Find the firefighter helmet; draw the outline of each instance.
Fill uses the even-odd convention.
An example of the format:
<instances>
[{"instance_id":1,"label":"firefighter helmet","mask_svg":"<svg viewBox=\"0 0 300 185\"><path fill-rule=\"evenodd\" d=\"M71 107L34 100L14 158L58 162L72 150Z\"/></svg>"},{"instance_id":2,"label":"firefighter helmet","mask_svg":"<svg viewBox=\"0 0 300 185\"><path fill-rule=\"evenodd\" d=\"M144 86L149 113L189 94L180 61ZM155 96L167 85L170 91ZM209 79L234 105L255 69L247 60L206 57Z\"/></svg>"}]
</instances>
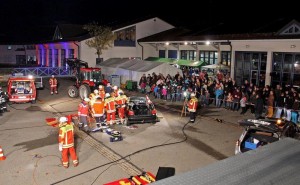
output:
<instances>
[{"instance_id":1,"label":"firefighter helmet","mask_svg":"<svg viewBox=\"0 0 300 185\"><path fill-rule=\"evenodd\" d=\"M103 89L103 85L99 85L99 89Z\"/></svg>"},{"instance_id":2,"label":"firefighter helmet","mask_svg":"<svg viewBox=\"0 0 300 185\"><path fill-rule=\"evenodd\" d=\"M106 98L110 97L110 95L111 94L107 93L105 95Z\"/></svg>"},{"instance_id":3,"label":"firefighter helmet","mask_svg":"<svg viewBox=\"0 0 300 185\"><path fill-rule=\"evenodd\" d=\"M124 94L123 90L119 90L118 93L119 95L123 95Z\"/></svg>"},{"instance_id":4,"label":"firefighter helmet","mask_svg":"<svg viewBox=\"0 0 300 185\"><path fill-rule=\"evenodd\" d=\"M67 123L68 119L65 117L60 117L59 122L59 127L61 127L67 125Z\"/></svg>"},{"instance_id":5,"label":"firefighter helmet","mask_svg":"<svg viewBox=\"0 0 300 185\"><path fill-rule=\"evenodd\" d=\"M84 101L89 102L91 100L88 98L84 98Z\"/></svg>"},{"instance_id":6,"label":"firefighter helmet","mask_svg":"<svg viewBox=\"0 0 300 185\"><path fill-rule=\"evenodd\" d=\"M116 86L113 87L114 90L118 90L118 87Z\"/></svg>"},{"instance_id":7,"label":"firefighter helmet","mask_svg":"<svg viewBox=\"0 0 300 185\"><path fill-rule=\"evenodd\" d=\"M191 93L190 97L191 95L191 97L195 97L195 93Z\"/></svg>"},{"instance_id":8,"label":"firefighter helmet","mask_svg":"<svg viewBox=\"0 0 300 185\"><path fill-rule=\"evenodd\" d=\"M94 91L95 94L98 94L99 92L96 88Z\"/></svg>"}]
</instances>

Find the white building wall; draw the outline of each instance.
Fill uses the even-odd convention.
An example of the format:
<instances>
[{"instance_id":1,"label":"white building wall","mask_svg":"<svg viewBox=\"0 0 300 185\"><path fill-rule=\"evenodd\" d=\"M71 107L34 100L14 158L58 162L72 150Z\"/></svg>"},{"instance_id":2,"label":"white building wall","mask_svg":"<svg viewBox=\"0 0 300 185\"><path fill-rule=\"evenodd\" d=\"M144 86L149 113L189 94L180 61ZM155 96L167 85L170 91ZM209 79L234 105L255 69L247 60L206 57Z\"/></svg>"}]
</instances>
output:
<instances>
[{"instance_id":1,"label":"white building wall","mask_svg":"<svg viewBox=\"0 0 300 185\"><path fill-rule=\"evenodd\" d=\"M158 18L152 18L133 25L129 25L125 27L115 30L113 31L118 31L129 27L136 26L136 40L170 29L175 27L168 23ZM113 47L107 50L104 50L102 55L100 56L104 61L110 58L125 58L132 57L147 58L144 56L142 56L142 48L136 41L136 47ZM85 44L85 40L80 43L81 50L80 48L80 56L81 60L88 62L90 66L94 66L96 65L96 61L97 55L95 54L96 50L92 48L90 48Z\"/></svg>"}]
</instances>

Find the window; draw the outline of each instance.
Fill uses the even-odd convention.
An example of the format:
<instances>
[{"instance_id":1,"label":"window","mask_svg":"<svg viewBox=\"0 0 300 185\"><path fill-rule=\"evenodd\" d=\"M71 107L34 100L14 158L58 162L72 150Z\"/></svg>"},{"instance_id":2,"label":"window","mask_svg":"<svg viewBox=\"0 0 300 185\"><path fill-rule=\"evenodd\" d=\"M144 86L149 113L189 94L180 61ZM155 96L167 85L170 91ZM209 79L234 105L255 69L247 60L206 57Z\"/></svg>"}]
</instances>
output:
<instances>
[{"instance_id":1,"label":"window","mask_svg":"<svg viewBox=\"0 0 300 185\"><path fill-rule=\"evenodd\" d=\"M177 50L168 50L168 58L171 58L176 59L177 57Z\"/></svg>"},{"instance_id":2,"label":"window","mask_svg":"<svg viewBox=\"0 0 300 185\"><path fill-rule=\"evenodd\" d=\"M181 59L190 60L196 60L196 51L192 50L181 50L180 53L181 53L180 56Z\"/></svg>"},{"instance_id":3,"label":"window","mask_svg":"<svg viewBox=\"0 0 300 185\"><path fill-rule=\"evenodd\" d=\"M68 58L75 58L74 53L74 49L70 49L68 50L69 54L68 52Z\"/></svg>"},{"instance_id":4,"label":"window","mask_svg":"<svg viewBox=\"0 0 300 185\"><path fill-rule=\"evenodd\" d=\"M117 36L116 40L114 42L114 46L132 47L134 47L136 46L136 27L134 26L121 30L115 32L115 33Z\"/></svg>"},{"instance_id":5,"label":"window","mask_svg":"<svg viewBox=\"0 0 300 185\"><path fill-rule=\"evenodd\" d=\"M231 52L229 51L222 51L221 54L222 55L221 60L221 64L227 65L230 66L231 60Z\"/></svg>"},{"instance_id":6,"label":"window","mask_svg":"<svg viewBox=\"0 0 300 185\"><path fill-rule=\"evenodd\" d=\"M52 49L49 49L49 67L53 67L52 54Z\"/></svg>"},{"instance_id":7,"label":"window","mask_svg":"<svg viewBox=\"0 0 300 185\"><path fill-rule=\"evenodd\" d=\"M161 58L165 58L166 57L165 54L165 50L159 50L159 57Z\"/></svg>"},{"instance_id":8,"label":"window","mask_svg":"<svg viewBox=\"0 0 300 185\"><path fill-rule=\"evenodd\" d=\"M28 50L35 50L35 45L27 45L26 48Z\"/></svg>"},{"instance_id":9,"label":"window","mask_svg":"<svg viewBox=\"0 0 300 185\"><path fill-rule=\"evenodd\" d=\"M58 67L58 49L54 49L54 67Z\"/></svg>"},{"instance_id":10,"label":"window","mask_svg":"<svg viewBox=\"0 0 300 185\"><path fill-rule=\"evenodd\" d=\"M200 61L203 61L209 64L217 64L218 60L218 53L215 51L200 51Z\"/></svg>"},{"instance_id":11,"label":"window","mask_svg":"<svg viewBox=\"0 0 300 185\"><path fill-rule=\"evenodd\" d=\"M66 50L65 49L61 49L61 61L62 67L66 67L66 59L65 61L66 57Z\"/></svg>"}]
</instances>

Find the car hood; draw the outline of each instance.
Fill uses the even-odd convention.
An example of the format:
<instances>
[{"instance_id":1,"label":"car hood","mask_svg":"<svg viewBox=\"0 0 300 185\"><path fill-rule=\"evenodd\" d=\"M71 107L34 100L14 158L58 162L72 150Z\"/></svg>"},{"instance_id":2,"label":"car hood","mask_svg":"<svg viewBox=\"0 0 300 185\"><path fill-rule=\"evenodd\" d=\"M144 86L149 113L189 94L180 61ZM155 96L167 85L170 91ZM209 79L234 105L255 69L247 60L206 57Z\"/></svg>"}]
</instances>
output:
<instances>
[{"instance_id":1,"label":"car hood","mask_svg":"<svg viewBox=\"0 0 300 185\"><path fill-rule=\"evenodd\" d=\"M242 119L244 120L239 120L238 122L240 126L250 126L260 128L266 129L271 131L274 132L280 131L280 128L276 124L276 120L268 119L262 119L258 120L256 119Z\"/></svg>"}]
</instances>

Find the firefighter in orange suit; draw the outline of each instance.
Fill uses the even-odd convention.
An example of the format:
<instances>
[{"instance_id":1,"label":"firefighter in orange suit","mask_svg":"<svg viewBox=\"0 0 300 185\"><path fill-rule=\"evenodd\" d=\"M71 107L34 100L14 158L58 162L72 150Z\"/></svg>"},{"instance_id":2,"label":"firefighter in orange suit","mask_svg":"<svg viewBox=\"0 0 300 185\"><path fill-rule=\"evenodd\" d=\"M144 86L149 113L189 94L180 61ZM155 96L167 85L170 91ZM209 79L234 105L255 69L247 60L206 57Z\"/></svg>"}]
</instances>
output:
<instances>
[{"instance_id":1,"label":"firefighter in orange suit","mask_svg":"<svg viewBox=\"0 0 300 185\"><path fill-rule=\"evenodd\" d=\"M124 122L125 116L125 110L126 104L128 100L127 96L126 96L122 90L120 90L118 91L118 95L115 99L118 109L118 115L120 119L120 121L123 125Z\"/></svg>"},{"instance_id":2,"label":"firefighter in orange suit","mask_svg":"<svg viewBox=\"0 0 300 185\"><path fill-rule=\"evenodd\" d=\"M104 117L103 117L105 112L103 111L105 111L104 106L105 102L103 101L101 97L97 96L96 99L96 100L93 105L92 108L93 115L96 121L97 128L98 127L102 126L101 125L104 121Z\"/></svg>"},{"instance_id":3,"label":"firefighter in orange suit","mask_svg":"<svg viewBox=\"0 0 300 185\"><path fill-rule=\"evenodd\" d=\"M195 96L195 93L191 93L190 97L191 97L189 101L188 102L188 110L190 114L190 122L193 123L195 122L197 108L198 106L198 100Z\"/></svg>"},{"instance_id":4,"label":"firefighter in orange suit","mask_svg":"<svg viewBox=\"0 0 300 185\"><path fill-rule=\"evenodd\" d=\"M111 124L111 125L115 123L116 117L116 107L115 98L109 95L111 94L107 93L106 92L105 107L107 116L106 120L107 118L107 125L110 124Z\"/></svg>"},{"instance_id":5,"label":"firefighter in orange suit","mask_svg":"<svg viewBox=\"0 0 300 185\"><path fill-rule=\"evenodd\" d=\"M113 95L114 97L118 97L119 95L118 91L119 93L119 89L118 86L114 86L113 89Z\"/></svg>"},{"instance_id":6,"label":"firefighter in orange suit","mask_svg":"<svg viewBox=\"0 0 300 185\"><path fill-rule=\"evenodd\" d=\"M105 93L106 95L105 90L103 85L99 85L99 95L103 101L105 98Z\"/></svg>"},{"instance_id":7,"label":"firefighter in orange suit","mask_svg":"<svg viewBox=\"0 0 300 185\"><path fill-rule=\"evenodd\" d=\"M68 158L69 152L72 159L74 167L78 166L78 161L76 153L74 146L74 131L72 123L68 124L68 119L65 117L61 117L59 120L59 151L63 152L62 153L62 163L65 168L68 168L69 164L69 156Z\"/></svg>"},{"instance_id":8,"label":"firefighter in orange suit","mask_svg":"<svg viewBox=\"0 0 300 185\"><path fill-rule=\"evenodd\" d=\"M58 94L58 92L57 88L58 82L56 78L55 78L53 74L52 76L49 80L50 90L52 96L54 93Z\"/></svg>"},{"instance_id":9,"label":"firefighter in orange suit","mask_svg":"<svg viewBox=\"0 0 300 185\"><path fill-rule=\"evenodd\" d=\"M90 99L88 98L86 98L79 104L78 109L79 123L79 127L82 127L82 124L84 128L83 129L84 131L88 131L89 130L88 126L88 122L89 108L89 103Z\"/></svg>"}]
</instances>

